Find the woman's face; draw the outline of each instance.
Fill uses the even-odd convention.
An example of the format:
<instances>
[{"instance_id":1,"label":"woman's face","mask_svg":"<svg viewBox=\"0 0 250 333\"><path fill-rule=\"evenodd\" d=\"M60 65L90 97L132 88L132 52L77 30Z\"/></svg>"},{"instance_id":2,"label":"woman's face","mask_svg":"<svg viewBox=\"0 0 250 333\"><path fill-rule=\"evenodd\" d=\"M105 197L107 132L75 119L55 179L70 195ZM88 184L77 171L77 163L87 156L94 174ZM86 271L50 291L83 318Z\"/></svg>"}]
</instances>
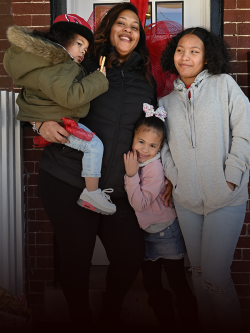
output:
<instances>
[{"instance_id":1,"label":"woman's face","mask_svg":"<svg viewBox=\"0 0 250 333\"><path fill-rule=\"evenodd\" d=\"M113 25L111 29L110 36L110 41L111 45L116 47L120 57L119 58L122 63L127 60L133 51L136 47L139 41L140 37L140 32L139 19L137 15L133 12L129 10L124 10L119 14L117 19Z\"/></svg>"}]
</instances>

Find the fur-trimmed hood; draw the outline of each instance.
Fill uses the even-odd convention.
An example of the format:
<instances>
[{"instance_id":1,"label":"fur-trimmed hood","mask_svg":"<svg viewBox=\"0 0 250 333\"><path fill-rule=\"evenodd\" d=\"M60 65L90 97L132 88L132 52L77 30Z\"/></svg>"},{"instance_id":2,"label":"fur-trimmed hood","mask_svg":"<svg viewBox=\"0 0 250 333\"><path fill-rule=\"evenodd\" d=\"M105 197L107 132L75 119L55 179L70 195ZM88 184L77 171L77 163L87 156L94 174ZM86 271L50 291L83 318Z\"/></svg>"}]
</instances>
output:
<instances>
[{"instance_id":1,"label":"fur-trimmed hood","mask_svg":"<svg viewBox=\"0 0 250 333\"><path fill-rule=\"evenodd\" d=\"M25 27L16 26L12 26L7 29L7 37L10 43L15 45L27 52L29 52L37 56L42 57L50 62L55 65L56 64L64 62L71 58L68 52L59 45L41 37L32 34L32 30Z\"/></svg>"}]
</instances>

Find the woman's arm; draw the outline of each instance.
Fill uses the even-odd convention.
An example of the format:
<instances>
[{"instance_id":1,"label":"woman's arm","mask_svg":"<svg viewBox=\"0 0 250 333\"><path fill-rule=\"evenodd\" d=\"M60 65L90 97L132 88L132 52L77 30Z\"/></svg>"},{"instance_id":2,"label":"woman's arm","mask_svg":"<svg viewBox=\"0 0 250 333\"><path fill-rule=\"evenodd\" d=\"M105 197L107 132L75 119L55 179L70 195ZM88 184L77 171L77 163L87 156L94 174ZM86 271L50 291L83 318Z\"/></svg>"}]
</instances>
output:
<instances>
[{"instance_id":1,"label":"woman's arm","mask_svg":"<svg viewBox=\"0 0 250 333\"><path fill-rule=\"evenodd\" d=\"M56 143L60 143L65 144L63 143L68 143L67 137L69 136L69 133L61 126L56 122L54 121L47 121L45 122L44 122L40 129L40 133L43 138L50 142ZM35 125L37 129L38 129L41 124L41 122L35 122ZM34 123L30 122L31 125Z\"/></svg>"}]
</instances>

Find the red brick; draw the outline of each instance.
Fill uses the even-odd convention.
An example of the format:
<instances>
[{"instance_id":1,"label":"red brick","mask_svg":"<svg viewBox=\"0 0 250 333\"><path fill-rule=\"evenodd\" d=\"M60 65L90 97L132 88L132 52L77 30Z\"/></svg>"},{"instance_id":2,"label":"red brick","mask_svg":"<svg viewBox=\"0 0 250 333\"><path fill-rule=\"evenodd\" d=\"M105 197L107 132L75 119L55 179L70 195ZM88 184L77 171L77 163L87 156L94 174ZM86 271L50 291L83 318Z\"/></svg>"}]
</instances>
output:
<instances>
[{"instance_id":1,"label":"red brick","mask_svg":"<svg viewBox=\"0 0 250 333\"><path fill-rule=\"evenodd\" d=\"M51 245L29 245L28 248L29 254L32 256L53 256L54 254L54 247Z\"/></svg>"},{"instance_id":2,"label":"red brick","mask_svg":"<svg viewBox=\"0 0 250 333\"><path fill-rule=\"evenodd\" d=\"M36 221L49 221L49 219L47 215L44 210L37 210L36 213Z\"/></svg>"},{"instance_id":3,"label":"red brick","mask_svg":"<svg viewBox=\"0 0 250 333\"><path fill-rule=\"evenodd\" d=\"M238 44L237 44L239 48L249 48L250 46L250 37L248 36L238 36ZM250 10L249 13L250 15Z\"/></svg>"},{"instance_id":4,"label":"red brick","mask_svg":"<svg viewBox=\"0 0 250 333\"><path fill-rule=\"evenodd\" d=\"M48 26L49 29L50 26L50 15L32 15L32 26Z\"/></svg>"},{"instance_id":5,"label":"red brick","mask_svg":"<svg viewBox=\"0 0 250 333\"><path fill-rule=\"evenodd\" d=\"M237 33L240 35L247 35L249 36L250 27L250 23L238 23L237 26Z\"/></svg>"},{"instance_id":6,"label":"red brick","mask_svg":"<svg viewBox=\"0 0 250 333\"><path fill-rule=\"evenodd\" d=\"M239 297L244 297L248 296L246 297L250 296L250 285L236 285L235 288L236 286L236 290Z\"/></svg>"},{"instance_id":7,"label":"red brick","mask_svg":"<svg viewBox=\"0 0 250 333\"><path fill-rule=\"evenodd\" d=\"M39 244L48 244L53 245L54 243L54 234L52 233L37 233L36 238L36 243Z\"/></svg>"},{"instance_id":8,"label":"red brick","mask_svg":"<svg viewBox=\"0 0 250 333\"><path fill-rule=\"evenodd\" d=\"M236 34L236 23L225 23L224 26L224 35L231 35Z\"/></svg>"},{"instance_id":9,"label":"red brick","mask_svg":"<svg viewBox=\"0 0 250 333\"><path fill-rule=\"evenodd\" d=\"M244 8L249 9L249 0L237 0L237 8Z\"/></svg>"},{"instance_id":10,"label":"red brick","mask_svg":"<svg viewBox=\"0 0 250 333\"><path fill-rule=\"evenodd\" d=\"M237 50L235 49L231 49L229 51L232 62L234 60L237 60Z\"/></svg>"},{"instance_id":11,"label":"red brick","mask_svg":"<svg viewBox=\"0 0 250 333\"><path fill-rule=\"evenodd\" d=\"M236 0L224 0L224 9L232 9L236 8Z\"/></svg>"},{"instance_id":12,"label":"red brick","mask_svg":"<svg viewBox=\"0 0 250 333\"><path fill-rule=\"evenodd\" d=\"M0 76L0 89L5 90L5 88L12 88L12 78L5 76L7 77L2 76L1 78Z\"/></svg>"},{"instance_id":13,"label":"red brick","mask_svg":"<svg viewBox=\"0 0 250 333\"><path fill-rule=\"evenodd\" d=\"M240 22L249 21L250 13L250 11L248 10L233 10L229 9L224 11L224 21L235 22Z\"/></svg>"},{"instance_id":14,"label":"red brick","mask_svg":"<svg viewBox=\"0 0 250 333\"><path fill-rule=\"evenodd\" d=\"M234 260L241 260L241 249L236 249L234 255Z\"/></svg>"},{"instance_id":15,"label":"red brick","mask_svg":"<svg viewBox=\"0 0 250 333\"><path fill-rule=\"evenodd\" d=\"M54 278L54 270L52 269L33 269L29 271L30 280L53 280Z\"/></svg>"},{"instance_id":16,"label":"red brick","mask_svg":"<svg viewBox=\"0 0 250 333\"><path fill-rule=\"evenodd\" d=\"M25 150L23 151L23 155L24 161L38 161L42 153L42 149L33 149L29 150Z\"/></svg>"},{"instance_id":17,"label":"red brick","mask_svg":"<svg viewBox=\"0 0 250 333\"><path fill-rule=\"evenodd\" d=\"M31 232L27 233L26 234L26 244L36 244L36 234L34 233L29 233Z\"/></svg>"},{"instance_id":18,"label":"red brick","mask_svg":"<svg viewBox=\"0 0 250 333\"><path fill-rule=\"evenodd\" d=\"M237 48L238 46L238 37L236 36L224 36L223 38L225 42L229 45L229 47L233 48Z\"/></svg>"},{"instance_id":19,"label":"red brick","mask_svg":"<svg viewBox=\"0 0 250 333\"><path fill-rule=\"evenodd\" d=\"M32 149L34 144L33 141L33 137L28 137L28 138L26 137L23 141L23 148L24 150L28 150Z\"/></svg>"},{"instance_id":20,"label":"red brick","mask_svg":"<svg viewBox=\"0 0 250 333\"><path fill-rule=\"evenodd\" d=\"M39 164L38 162L35 162L35 172L38 173L40 169Z\"/></svg>"},{"instance_id":21,"label":"red brick","mask_svg":"<svg viewBox=\"0 0 250 333\"><path fill-rule=\"evenodd\" d=\"M234 73L248 73L248 63L246 62L232 62L231 65L231 72Z\"/></svg>"},{"instance_id":22,"label":"red brick","mask_svg":"<svg viewBox=\"0 0 250 333\"><path fill-rule=\"evenodd\" d=\"M43 207L41 200L38 198L28 198L28 209L40 208L44 208Z\"/></svg>"},{"instance_id":23,"label":"red brick","mask_svg":"<svg viewBox=\"0 0 250 333\"><path fill-rule=\"evenodd\" d=\"M31 256L27 257L26 255L25 260L25 267L28 268L35 268L36 266L36 258L34 257L29 257Z\"/></svg>"},{"instance_id":24,"label":"red brick","mask_svg":"<svg viewBox=\"0 0 250 333\"><path fill-rule=\"evenodd\" d=\"M250 272L250 262L246 261L233 261L231 268L233 272Z\"/></svg>"},{"instance_id":25,"label":"red brick","mask_svg":"<svg viewBox=\"0 0 250 333\"><path fill-rule=\"evenodd\" d=\"M41 281L30 281L30 290L33 294L35 292L42 293L43 293L45 288L45 282Z\"/></svg>"},{"instance_id":26,"label":"red brick","mask_svg":"<svg viewBox=\"0 0 250 333\"><path fill-rule=\"evenodd\" d=\"M247 61L247 53L248 49L237 49L237 60L242 61Z\"/></svg>"},{"instance_id":27,"label":"red brick","mask_svg":"<svg viewBox=\"0 0 250 333\"><path fill-rule=\"evenodd\" d=\"M249 284L250 280L250 274L248 273L232 273L232 277L234 284Z\"/></svg>"},{"instance_id":28,"label":"red brick","mask_svg":"<svg viewBox=\"0 0 250 333\"><path fill-rule=\"evenodd\" d=\"M50 222L38 222L30 221L29 224L29 232L38 232L36 233L43 232L53 232L53 230L52 226Z\"/></svg>"},{"instance_id":29,"label":"red brick","mask_svg":"<svg viewBox=\"0 0 250 333\"><path fill-rule=\"evenodd\" d=\"M244 249L242 250L243 252L243 260L250 260L250 249Z\"/></svg>"},{"instance_id":30,"label":"red brick","mask_svg":"<svg viewBox=\"0 0 250 333\"><path fill-rule=\"evenodd\" d=\"M6 15L11 14L11 7L9 3L1 3L1 13L2 15Z\"/></svg>"},{"instance_id":31,"label":"red brick","mask_svg":"<svg viewBox=\"0 0 250 333\"><path fill-rule=\"evenodd\" d=\"M34 173L35 169L35 165L34 162L25 162L24 165L24 172L27 173L27 172L30 173Z\"/></svg>"},{"instance_id":32,"label":"red brick","mask_svg":"<svg viewBox=\"0 0 250 333\"><path fill-rule=\"evenodd\" d=\"M28 219L31 220L35 220L36 211L34 210L31 210L27 211L28 215Z\"/></svg>"},{"instance_id":33,"label":"red brick","mask_svg":"<svg viewBox=\"0 0 250 333\"><path fill-rule=\"evenodd\" d=\"M241 235L246 235L246 233L247 229L245 224L244 223L241 231ZM239 76L241 75L238 75L238 80L236 81L239 81Z\"/></svg>"},{"instance_id":34,"label":"red brick","mask_svg":"<svg viewBox=\"0 0 250 333\"><path fill-rule=\"evenodd\" d=\"M3 76L1 75L6 76L8 75L3 66L3 64L0 64L0 76Z\"/></svg>"},{"instance_id":35,"label":"red brick","mask_svg":"<svg viewBox=\"0 0 250 333\"><path fill-rule=\"evenodd\" d=\"M240 236L236 247L239 248L250 248L250 237L242 237Z\"/></svg>"},{"instance_id":36,"label":"red brick","mask_svg":"<svg viewBox=\"0 0 250 333\"><path fill-rule=\"evenodd\" d=\"M37 258L37 268L54 268L54 258L52 257L39 257L41 258Z\"/></svg>"},{"instance_id":37,"label":"red brick","mask_svg":"<svg viewBox=\"0 0 250 333\"><path fill-rule=\"evenodd\" d=\"M31 185L37 185L38 183L38 174L27 174L28 178L28 184Z\"/></svg>"},{"instance_id":38,"label":"red brick","mask_svg":"<svg viewBox=\"0 0 250 333\"><path fill-rule=\"evenodd\" d=\"M13 24L20 26L26 26L30 27L31 26L32 18L31 20L32 16L30 15L14 15L13 18Z\"/></svg>"},{"instance_id":39,"label":"red brick","mask_svg":"<svg viewBox=\"0 0 250 333\"><path fill-rule=\"evenodd\" d=\"M17 14L24 14L22 13L29 14L50 14L50 3L12 3L12 13Z\"/></svg>"},{"instance_id":40,"label":"red brick","mask_svg":"<svg viewBox=\"0 0 250 333\"><path fill-rule=\"evenodd\" d=\"M24 138L28 137L32 137L33 138L34 137L34 133L32 129L31 128L29 129L24 129L23 132Z\"/></svg>"},{"instance_id":41,"label":"red brick","mask_svg":"<svg viewBox=\"0 0 250 333\"><path fill-rule=\"evenodd\" d=\"M10 46L10 44L8 40L0 40L0 51L4 51L5 52Z\"/></svg>"}]
</instances>

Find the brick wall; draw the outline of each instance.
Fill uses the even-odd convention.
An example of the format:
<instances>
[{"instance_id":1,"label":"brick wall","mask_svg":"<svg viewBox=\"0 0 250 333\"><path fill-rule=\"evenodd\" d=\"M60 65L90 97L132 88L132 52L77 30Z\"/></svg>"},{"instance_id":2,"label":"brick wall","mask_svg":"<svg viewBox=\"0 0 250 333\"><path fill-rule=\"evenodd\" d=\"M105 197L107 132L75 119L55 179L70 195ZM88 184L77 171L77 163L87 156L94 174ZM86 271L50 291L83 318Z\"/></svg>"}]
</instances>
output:
<instances>
[{"instance_id":1,"label":"brick wall","mask_svg":"<svg viewBox=\"0 0 250 333\"><path fill-rule=\"evenodd\" d=\"M53 231L47 216L43 211L41 203L37 195L38 162L42 149L32 149L32 142L33 134L32 130L24 130L24 182L26 237L25 251L26 267L26 280L25 291L28 297L29 302L32 307L34 319L42 320L44 311L44 290L46 286L53 284L54 275L53 262ZM249 0L224 0L225 9L224 14L224 29L225 39L232 48L232 62L233 76L246 94L248 93L247 51L250 49L250 5ZM6 74L3 68L2 63L3 54L8 46L5 35L6 28L12 24L23 25L42 30L50 26L50 1L25 0L14 0L11 7L11 0L0 0L0 89L6 89L10 90L12 87L12 81ZM241 236L238 243L232 267L233 277L237 290L239 294L245 320L250 311L250 212L248 207L246 217ZM12 8L12 17L10 10Z\"/></svg>"},{"instance_id":2,"label":"brick wall","mask_svg":"<svg viewBox=\"0 0 250 333\"><path fill-rule=\"evenodd\" d=\"M224 0L224 38L227 42L232 50L232 72L233 76L244 92L248 97L249 89L249 77L248 70L247 53L250 49L250 0ZM232 265L232 274L240 300L243 311L244 320L248 322L247 317L250 313L250 204L248 201L247 211L245 221L238 244L235 252L234 261Z\"/></svg>"}]
</instances>

